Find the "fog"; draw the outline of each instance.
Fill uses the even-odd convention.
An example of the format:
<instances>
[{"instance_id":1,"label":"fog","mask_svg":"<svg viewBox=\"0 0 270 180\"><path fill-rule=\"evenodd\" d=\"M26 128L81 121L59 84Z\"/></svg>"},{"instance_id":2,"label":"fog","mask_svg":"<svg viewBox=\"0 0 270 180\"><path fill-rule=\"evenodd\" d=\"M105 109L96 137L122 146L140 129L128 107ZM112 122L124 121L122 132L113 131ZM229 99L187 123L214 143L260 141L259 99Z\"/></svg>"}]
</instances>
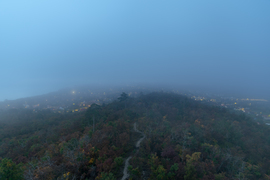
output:
<instances>
[{"instance_id":1,"label":"fog","mask_svg":"<svg viewBox=\"0 0 270 180\"><path fill-rule=\"evenodd\" d=\"M159 84L210 91L235 93L263 98L269 98L270 56L270 1L231 0L223 1L198 0L190 1L172 1L146 0L126 1L110 0L98 1L91 0L77 1L61 0L57 1L48 0L44 1L0 1L0 75L1 79L0 100L13 99L42 94L71 86L90 84Z\"/></svg>"}]
</instances>

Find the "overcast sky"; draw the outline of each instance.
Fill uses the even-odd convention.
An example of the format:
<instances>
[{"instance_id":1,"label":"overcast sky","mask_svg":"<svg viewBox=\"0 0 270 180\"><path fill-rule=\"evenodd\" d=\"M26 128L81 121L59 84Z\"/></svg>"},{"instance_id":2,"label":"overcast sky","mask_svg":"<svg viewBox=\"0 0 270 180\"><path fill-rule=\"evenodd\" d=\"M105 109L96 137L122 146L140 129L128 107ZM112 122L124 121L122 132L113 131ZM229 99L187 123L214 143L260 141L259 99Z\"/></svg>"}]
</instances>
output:
<instances>
[{"instance_id":1,"label":"overcast sky","mask_svg":"<svg viewBox=\"0 0 270 180\"><path fill-rule=\"evenodd\" d=\"M41 94L56 90L71 85L95 83L170 83L179 85L220 90L227 90L269 97L270 83L270 0L229 0L223 1L211 0L173 0L169 1L159 0L84 0L80 1L62 0L19 1L9 0L0 2L0 92L0 100L17 98Z\"/></svg>"}]
</instances>

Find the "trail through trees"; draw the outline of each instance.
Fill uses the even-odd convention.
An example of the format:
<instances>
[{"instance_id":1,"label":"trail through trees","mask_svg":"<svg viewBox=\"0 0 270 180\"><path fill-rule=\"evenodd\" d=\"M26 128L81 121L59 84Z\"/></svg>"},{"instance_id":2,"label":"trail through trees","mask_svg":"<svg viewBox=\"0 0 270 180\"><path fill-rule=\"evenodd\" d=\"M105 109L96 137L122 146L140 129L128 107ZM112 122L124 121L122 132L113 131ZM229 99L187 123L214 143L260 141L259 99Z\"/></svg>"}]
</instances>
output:
<instances>
[{"instance_id":1,"label":"trail through trees","mask_svg":"<svg viewBox=\"0 0 270 180\"><path fill-rule=\"evenodd\" d=\"M123 172L123 176L121 180L126 180L130 175L128 172L129 161L132 157L133 156L129 156L126 160L125 162L125 166ZM138 148L140 147L140 143L144 140L145 136L146 138L145 134L137 129L137 125L135 122L133 128L134 128L134 132L135 131L142 134L143 136L143 137L139 139L136 143L137 152L136 150L137 153L139 149Z\"/></svg>"}]
</instances>

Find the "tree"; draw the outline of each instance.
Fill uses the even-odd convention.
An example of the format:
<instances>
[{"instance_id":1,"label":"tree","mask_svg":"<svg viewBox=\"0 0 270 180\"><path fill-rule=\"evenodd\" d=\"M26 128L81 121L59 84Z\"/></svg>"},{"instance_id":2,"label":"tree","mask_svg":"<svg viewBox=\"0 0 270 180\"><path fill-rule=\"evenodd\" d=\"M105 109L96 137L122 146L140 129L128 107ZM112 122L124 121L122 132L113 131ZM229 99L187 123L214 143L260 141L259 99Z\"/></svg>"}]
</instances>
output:
<instances>
[{"instance_id":1,"label":"tree","mask_svg":"<svg viewBox=\"0 0 270 180\"><path fill-rule=\"evenodd\" d=\"M124 91L118 99L120 102L124 102L125 106L126 109L126 101L129 97L128 96Z\"/></svg>"},{"instance_id":2,"label":"tree","mask_svg":"<svg viewBox=\"0 0 270 180\"><path fill-rule=\"evenodd\" d=\"M0 164L0 179L7 180L16 180L14 179L18 180L22 179L23 172L21 168L21 164L16 165L12 160L6 158L2 159L2 160Z\"/></svg>"},{"instance_id":3,"label":"tree","mask_svg":"<svg viewBox=\"0 0 270 180\"><path fill-rule=\"evenodd\" d=\"M186 174L184 177L185 180L194 180L196 179L196 175L195 172L196 174L195 168L193 164L193 163L198 162L199 158L200 158L201 152L195 152L191 155L193 156L187 155L186 156L187 160L185 168Z\"/></svg>"},{"instance_id":4,"label":"tree","mask_svg":"<svg viewBox=\"0 0 270 180\"><path fill-rule=\"evenodd\" d=\"M119 98L118 98L120 102L124 101L128 99L128 96L124 91Z\"/></svg>"},{"instance_id":5,"label":"tree","mask_svg":"<svg viewBox=\"0 0 270 180\"><path fill-rule=\"evenodd\" d=\"M90 108L88 109L86 113L86 117L90 119L92 118L93 126L93 132L91 133L94 133L95 129L95 122L96 118L99 118L100 116L100 111L101 107L100 106L96 104L92 104Z\"/></svg>"},{"instance_id":6,"label":"tree","mask_svg":"<svg viewBox=\"0 0 270 180\"><path fill-rule=\"evenodd\" d=\"M116 180L115 175L114 177L113 173L109 173L103 172L101 174L101 180Z\"/></svg>"}]
</instances>

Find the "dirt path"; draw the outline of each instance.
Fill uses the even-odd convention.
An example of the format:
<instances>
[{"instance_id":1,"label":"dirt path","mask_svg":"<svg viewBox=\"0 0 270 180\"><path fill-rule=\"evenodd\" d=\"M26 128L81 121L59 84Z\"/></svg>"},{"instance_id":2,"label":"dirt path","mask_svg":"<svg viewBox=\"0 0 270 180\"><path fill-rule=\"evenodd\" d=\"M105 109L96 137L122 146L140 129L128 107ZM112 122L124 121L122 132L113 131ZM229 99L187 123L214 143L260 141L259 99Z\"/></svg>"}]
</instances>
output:
<instances>
[{"instance_id":1,"label":"dirt path","mask_svg":"<svg viewBox=\"0 0 270 180\"><path fill-rule=\"evenodd\" d=\"M137 132L142 134L144 136L138 140L136 144L136 148L139 148L140 146L140 144L144 139L146 137L144 133L143 133L137 129L137 125L138 124L134 123L134 130Z\"/></svg>"},{"instance_id":2,"label":"dirt path","mask_svg":"<svg viewBox=\"0 0 270 180\"><path fill-rule=\"evenodd\" d=\"M123 176L121 180L126 180L130 175L128 172L129 160L133 157L131 156L130 156L126 159L125 164L124 170L123 172ZM133 127L135 131L142 134L144 136L138 140L136 144L137 151L138 153L138 148L140 147L140 143L144 140L145 136L146 138L145 134L137 129L137 125L135 122Z\"/></svg>"}]
</instances>

